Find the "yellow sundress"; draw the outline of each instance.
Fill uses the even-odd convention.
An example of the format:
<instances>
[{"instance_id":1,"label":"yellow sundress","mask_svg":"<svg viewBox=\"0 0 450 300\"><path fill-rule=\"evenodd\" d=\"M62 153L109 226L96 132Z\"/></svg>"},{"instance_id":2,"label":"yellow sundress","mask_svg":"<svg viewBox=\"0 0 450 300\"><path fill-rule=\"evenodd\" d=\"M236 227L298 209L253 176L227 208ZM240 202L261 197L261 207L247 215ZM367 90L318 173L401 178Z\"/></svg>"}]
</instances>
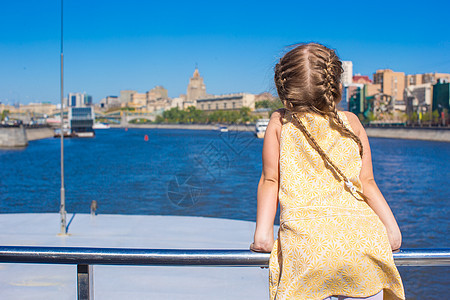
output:
<instances>
[{"instance_id":1,"label":"yellow sundress","mask_svg":"<svg viewBox=\"0 0 450 300\"><path fill-rule=\"evenodd\" d=\"M326 167L322 158L306 139L301 130L293 124L292 116L286 113L283 120L280 142L280 176L279 201L281 210L279 233L270 257L269 277L270 295L272 300L314 299L321 300L333 295L340 295L352 297L369 297L383 290L385 299L405 299L404 292L400 276L395 266L385 227L370 207L346 189L343 181L338 179L331 170ZM357 189L361 191L359 176L361 169L361 160L358 146L352 138L342 136L337 130L331 129L328 120L318 115L306 113L300 116L301 121L332 161L347 177ZM346 127L351 128L344 113L338 112Z\"/></svg>"}]
</instances>

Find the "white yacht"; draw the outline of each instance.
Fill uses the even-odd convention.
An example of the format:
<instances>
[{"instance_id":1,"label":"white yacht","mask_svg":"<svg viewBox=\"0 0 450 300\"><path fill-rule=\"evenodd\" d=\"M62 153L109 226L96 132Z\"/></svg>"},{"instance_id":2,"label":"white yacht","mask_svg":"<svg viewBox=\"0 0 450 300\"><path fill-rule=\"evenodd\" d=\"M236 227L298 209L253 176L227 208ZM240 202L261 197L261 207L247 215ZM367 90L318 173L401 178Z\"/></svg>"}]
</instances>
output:
<instances>
[{"instance_id":1,"label":"white yacht","mask_svg":"<svg viewBox=\"0 0 450 300\"><path fill-rule=\"evenodd\" d=\"M265 132L269 122L269 119L260 119L256 121L255 129L255 133L258 138L264 138Z\"/></svg>"}]
</instances>

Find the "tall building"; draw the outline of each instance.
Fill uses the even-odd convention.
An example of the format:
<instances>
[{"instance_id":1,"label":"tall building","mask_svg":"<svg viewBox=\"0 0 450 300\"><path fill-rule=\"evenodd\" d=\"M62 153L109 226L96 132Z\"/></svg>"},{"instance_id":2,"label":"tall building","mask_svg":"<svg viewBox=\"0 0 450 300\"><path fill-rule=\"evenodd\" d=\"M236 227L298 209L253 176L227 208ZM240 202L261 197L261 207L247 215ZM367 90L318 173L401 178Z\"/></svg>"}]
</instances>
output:
<instances>
[{"instance_id":1,"label":"tall building","mask_svg":"<svg viewBox=\"0 0 450 300\"><path fill-rule=\"evenodd\" d=\"M342 61L343 72L341 77L342 89L342 98L340 102L338 104L338 109L347 111L349 108L349 100L350 96L349 91L349 86L352 85L353 81L353 65L351 61Z\"/></svg>"},{"instance_id":2,"label":"tall building","mask_svg":"<svg viewBox=\"0 0 450 300\"><path fill-rule=\"evenodd\" d=\"M341 79L341 82L345 87L353 82L353 66L352 61L342 61L342 66L344 71L343 71Z\"/></svg>"},{"instance_id":3,"label":"tall building","mask_svg":"<svg viewBox=\"0 0 450 300\"><path fill-rule=\"evenodd\" d=\"M414 85L428 84L426 83L432 84L432 85L437 83L439 79L443 79L449 81L450 81L450 74L446 73L423 73L425 74L420 74L406 75L405 80L405 87L408 87Z\"/></svg>"},{"instance_id":4,"label":"tall building","mask_svg":"<svg viewBox=\"0 0 450 300\"><path fill-rule=\"evenodd\" d=\"M198 68L196 68L194 72L192 77L190 79L187 89L186 102L191 104L195 106L196 100L200 98L202 98L206 96L206 87L202 78L199 73Z\"/></svg>"},{"instance_id":5,"label":"tall building","mask_svg":"<svg viewBox=\"0 0 450 300\"><path fill-rule=\"evenodd\" d=\"M382 70L378 70L373 74L374 84L380 84L381 88L381 93L391 97L393 102L393 106L394 110L406 111L406 104L404 101L405 75L403 72L395 72L389 69Z\"/></svg>"},{"instance_id":6,"label":"tall building","mask_svg":"<svg viewBox=\"0 0 450 300\"><path fill-rule=\"evenodd\" d=\"M137 91L131 90L121 90L120 93L119 100L121 104L125 104L131 102L132 100L132 95L135 93L137 93Z\"/></svg>"},{"instance_id":7,"label":"tall building","mask_svg":"<svg viewBox=\"0 0 450 300\"><path fill-rule=\"evenodd\" d=\"M447 112L450 111L450 82L444 79L440 79L434 86L433 84L433 98L432 109L434 110L438 110L441 114L446 108Z\"/></svg>"},{"instance_id":8,"label":"tall building","mask_svg":"<svg viewBox=\"0 0 450 300\"><path fill-rule=\"evenodd\" d=\"M164 99L168 99L168 91L162 86L155 86L154 88L147 92L147 101L150 102L151 102Z\"/></svg>"},{"instance_id":9,"label":"tall building","mask_svg":"<svg viewBox=\"0 0 450 300\"><path fill-rule=\"evenodd\" d=\"M92 104L92 96L89 95L85 93L69 93L67 100L68 101L67 106L70 107L84 107L91 106Z\"/></svg>"}]
</instances>

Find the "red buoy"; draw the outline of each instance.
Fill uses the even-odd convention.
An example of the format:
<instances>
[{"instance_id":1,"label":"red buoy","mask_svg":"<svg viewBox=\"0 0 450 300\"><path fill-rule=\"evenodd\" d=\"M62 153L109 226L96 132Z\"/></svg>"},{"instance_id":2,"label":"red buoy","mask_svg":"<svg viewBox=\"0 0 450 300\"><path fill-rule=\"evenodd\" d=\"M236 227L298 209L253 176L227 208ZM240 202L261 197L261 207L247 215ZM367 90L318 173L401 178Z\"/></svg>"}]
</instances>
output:
<instances>
[{"instance_id":1,"label":"red buoy","mask_svg":"<svg viewBox=\"0 0 450 300\"><path fill-rule=\"evenodd\" d=\"M148 135L145 135L144 138L145 141L148 141L149 140Z\"/></svg>"}]
</instances>

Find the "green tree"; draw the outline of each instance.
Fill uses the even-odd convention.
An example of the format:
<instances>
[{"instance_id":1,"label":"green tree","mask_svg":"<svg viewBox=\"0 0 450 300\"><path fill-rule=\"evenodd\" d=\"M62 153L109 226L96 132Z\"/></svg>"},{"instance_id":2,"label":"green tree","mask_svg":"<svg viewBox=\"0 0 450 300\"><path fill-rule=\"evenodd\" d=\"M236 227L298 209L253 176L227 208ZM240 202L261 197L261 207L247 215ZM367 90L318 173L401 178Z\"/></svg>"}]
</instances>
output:
<instances>
[{"instance_id":1,"label":"green tree","mask_svg":"<svg viewBox=\"0 0 450 300\"><path fill-rule=\"evenodd\" d=\"M434 110L432 113L432 123L436 125L439 124L440 115L438 111L439 110Z\"/></svg>"},{"instance_id":2,"label":"green tree","mask_svg":"<svg viewBox=\"0 0 450 300\"><path fill-rule=\"evenodd\" d=\"M1 121L2 121L6 118L9 113L9 110L3 110L1 116Z\"/></svg>"}]
</instances>

